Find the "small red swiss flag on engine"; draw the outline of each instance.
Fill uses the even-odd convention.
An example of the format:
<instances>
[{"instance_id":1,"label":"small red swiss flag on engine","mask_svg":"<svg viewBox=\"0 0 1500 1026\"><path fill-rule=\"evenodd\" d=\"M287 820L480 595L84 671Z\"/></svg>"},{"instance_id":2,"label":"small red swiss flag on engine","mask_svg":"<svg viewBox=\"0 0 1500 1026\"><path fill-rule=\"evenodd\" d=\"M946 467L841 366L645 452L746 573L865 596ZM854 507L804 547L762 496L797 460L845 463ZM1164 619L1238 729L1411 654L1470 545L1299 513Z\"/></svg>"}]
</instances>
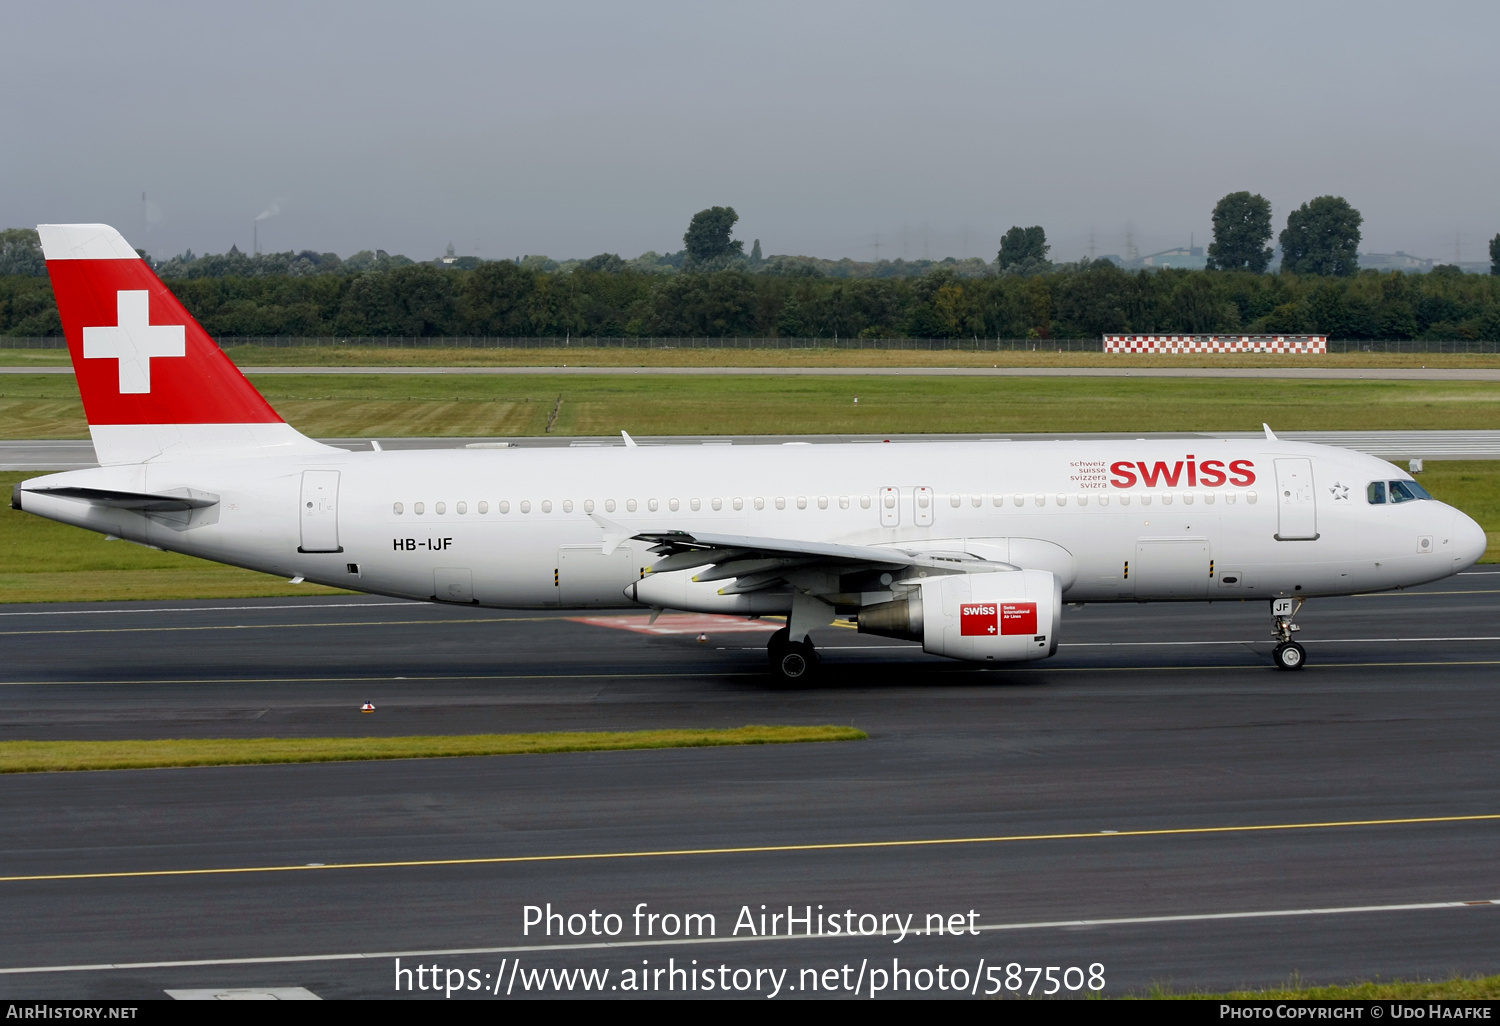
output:
<instances>
[{"instance_id":1,"label":"small red swiss flag on engine","mask_svg":"<svg viewBox=\"0 0 1500 1026\"><path fill-rule=\"evenodd\" d=\"M963 603L960 608L961 618L961 636L996 636L999 632L998 606L994 603Z\"/></svg>"}]
</instances>

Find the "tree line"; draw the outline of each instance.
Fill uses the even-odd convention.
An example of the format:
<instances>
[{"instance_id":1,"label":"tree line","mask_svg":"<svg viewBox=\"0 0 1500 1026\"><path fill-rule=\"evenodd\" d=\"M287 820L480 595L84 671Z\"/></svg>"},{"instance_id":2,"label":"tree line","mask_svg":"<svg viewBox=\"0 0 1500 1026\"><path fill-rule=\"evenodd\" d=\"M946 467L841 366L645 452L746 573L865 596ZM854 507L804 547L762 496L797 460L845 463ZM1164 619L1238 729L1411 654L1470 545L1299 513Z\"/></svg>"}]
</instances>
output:
<instances>
[{"instance_id":1,"label":"tree line","mask_svg":"<svg viewBox=\"0 0 1500 1026\"><path fill-rule=\"evenodd\" d=\"M1225 333L1323 333L1339 339L1500 339L1500 276L1468 274L1447 266L1422 275L1365 271L1350 275L1164 270L1128 272L1106 261L1088 262L1033 274L966 277L940 266L920 277L850 279L764 275L740 269L688 271L667 275L627 270L544 271L501 260L458 271L422 264L336 275L233 275L174 280L171 288L214 336L596 336L683 337L687 336L1085 338L1120 332ZM48 278L31 275L0 276L0 332L21 337L61 333Z\"/></svg>"},{"instance_id":2,"label":"tree line","mask_svg":"<svg viewBox=\"0 0 1500 1026\"><path fill-rule=\"evenodd\" d=\"M759 239L748 256L731 234L739 217L732 207L710 207L692 216L680 253L628 261L609 253L561 266L545 258L493 261L451 257L426 264L370 250L343 260L333 253L183 255L153 265L210 333L219 336L622 336L631 337L760 336L844 338L1090 338L1109 333L1319 333L1342 339L1500 339L1500 235L1491 243L1492 275L1471 275L1449 265L1420 276L1357 270L1361 215L1340 197L1322 196L1292 211L1279 238L1284 257L1279 273L1264 274L1273 254L1270 203L1261 196L1237 191L1216 204L1208 270L1124 270L1108 260L1053 265L1043 227L1013 227L1004 235L993 266L980 260L927 262L921 269L901 262L900 274L802 257L762 257ZM35 230L0 231L0 332L16 336L58 335L60 327Z\"/></svg>"}]
</instances>

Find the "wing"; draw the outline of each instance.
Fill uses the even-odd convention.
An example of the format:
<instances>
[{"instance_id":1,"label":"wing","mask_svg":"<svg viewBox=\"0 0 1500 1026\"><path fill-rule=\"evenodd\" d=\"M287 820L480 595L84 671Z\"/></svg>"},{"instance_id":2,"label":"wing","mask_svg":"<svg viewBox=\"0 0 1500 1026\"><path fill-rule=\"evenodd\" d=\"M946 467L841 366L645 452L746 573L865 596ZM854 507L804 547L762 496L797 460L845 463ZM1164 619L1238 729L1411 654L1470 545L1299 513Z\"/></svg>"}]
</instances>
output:
<instances>
[{"instance_id":1,"label":"wing","mask_svg":"<svg viewBox=\"0 0 1500 1026\"><path fill-rule=\"evenodd\" d=\"M678 531L633 534L632 539L651 543L651 551L662 556L649 568L654 574L702 567L692 578L700 582L732 580L720 594L741 594L789 585L808 593L840 596L877 590L890 584L893 577L903 577L1016 570L1015 566L982 558L963 551L927 550L912 546L870 546Z\"/></svg>"}]
</instances>

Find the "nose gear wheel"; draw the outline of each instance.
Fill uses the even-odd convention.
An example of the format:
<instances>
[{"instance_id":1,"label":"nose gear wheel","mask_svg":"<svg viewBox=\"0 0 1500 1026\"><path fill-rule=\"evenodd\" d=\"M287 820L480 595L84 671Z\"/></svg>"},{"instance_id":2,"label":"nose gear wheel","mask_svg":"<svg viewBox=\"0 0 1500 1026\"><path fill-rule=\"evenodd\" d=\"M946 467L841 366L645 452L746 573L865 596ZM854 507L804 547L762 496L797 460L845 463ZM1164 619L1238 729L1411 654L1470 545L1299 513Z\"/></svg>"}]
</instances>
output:
<instances>
[{"instance_id":1,"label":"nose gear wheel","mask_svg":"<svg viewBox=\"0 0 1500 1026\"><path fill-rule=\"evenodd\" d=\"M1306 652L1303 646L1292 640L1293 633L1302 629L1293 621L1306 599L1271 599L1273 620L1272 634L1277 643L1273 651L1273 660L1279 670L1292 671L1303 669L1306 659Z\"/></svg>"}]
</instances>

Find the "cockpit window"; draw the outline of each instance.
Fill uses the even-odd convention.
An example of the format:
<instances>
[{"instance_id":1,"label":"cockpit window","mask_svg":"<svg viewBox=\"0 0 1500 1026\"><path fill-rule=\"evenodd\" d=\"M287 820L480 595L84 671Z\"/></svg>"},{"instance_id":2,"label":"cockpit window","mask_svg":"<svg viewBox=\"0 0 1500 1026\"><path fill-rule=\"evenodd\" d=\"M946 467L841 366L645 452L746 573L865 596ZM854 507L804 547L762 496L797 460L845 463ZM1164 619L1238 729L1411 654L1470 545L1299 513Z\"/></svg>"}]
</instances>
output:
<instances>
[{"instance_id":1,"label":"cockpit window","mask_svg":"<svg viewBox=\"0 0 1500 1026\"><path fill-rule=\"evenodd\" d=\"M1395 480L1389 483L1390 502L1397 503L1415 500L1432 498L1427 491L1414 481Z\"/></svg>"},{"instance_id":2,"label":"cockpit window","mask_svg":"<svg viewBox=\"0 0 1500 1026\"><path fill-rule=\"evenodd\" d=\"M1386 483L1382 481L1374 481L1369 484L1367 490L1367 499L1370 504L1383 504L1387 501L1386 496Z\"/></svg>"}]
</instances>

